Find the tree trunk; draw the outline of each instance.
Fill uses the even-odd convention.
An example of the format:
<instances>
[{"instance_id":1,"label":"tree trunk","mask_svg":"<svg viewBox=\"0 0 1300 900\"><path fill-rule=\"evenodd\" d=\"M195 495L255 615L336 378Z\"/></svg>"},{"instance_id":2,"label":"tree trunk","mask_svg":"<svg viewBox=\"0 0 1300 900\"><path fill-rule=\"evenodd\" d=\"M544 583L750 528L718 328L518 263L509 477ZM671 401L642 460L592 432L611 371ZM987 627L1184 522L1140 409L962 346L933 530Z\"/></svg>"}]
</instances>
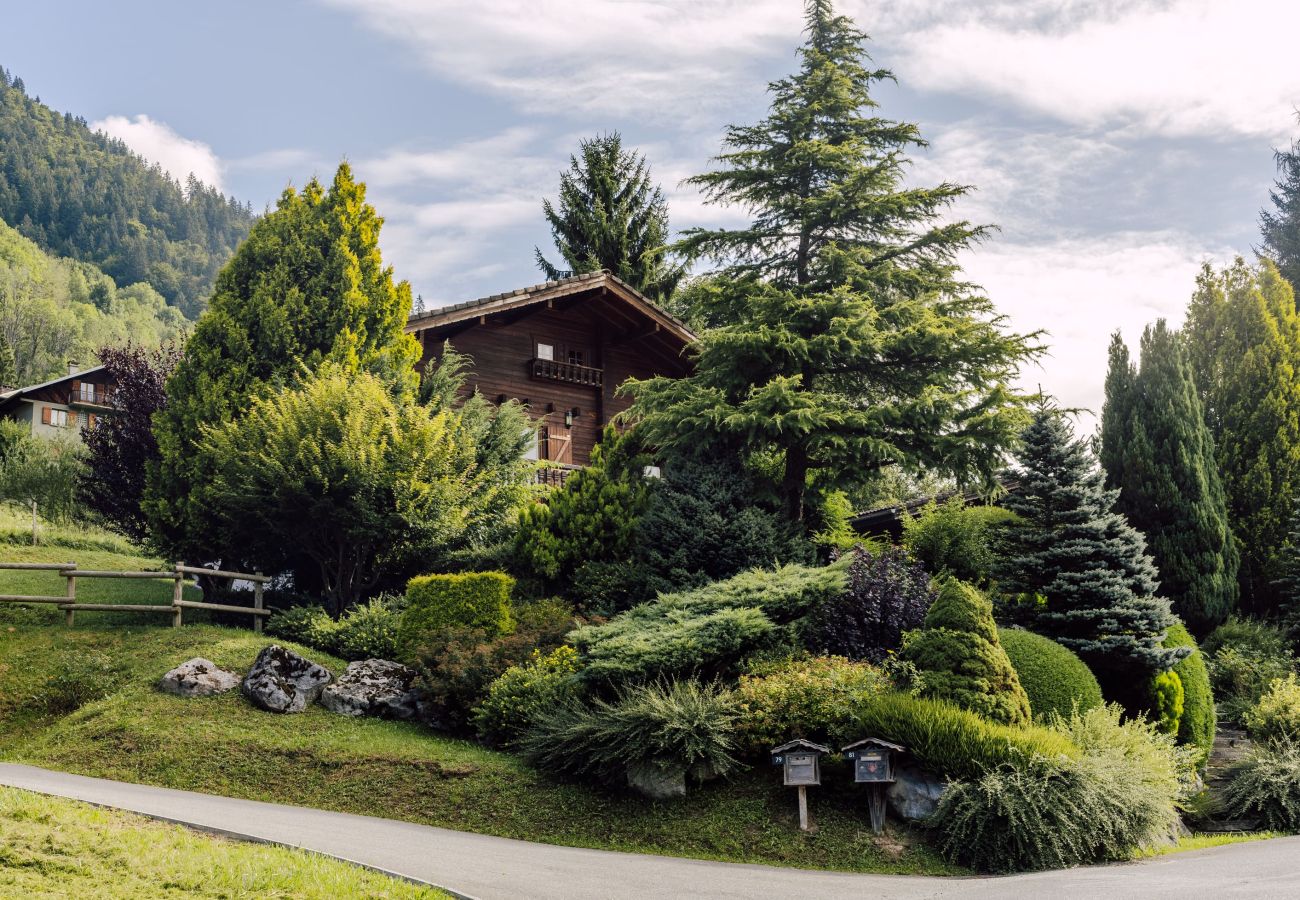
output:
<instances>
[{"instance_id":1,"label":"tree trunk","mask_svg":"<svg viewBox=\"0 0 1300 900\"><path fill-rule=\"evenodd\" d=\"M804 504L808 466L808 452L802 444L787 448L781 491L785 503L787 515L793 522L802 523L804 519Z\"/></svg>"}]
</instances>

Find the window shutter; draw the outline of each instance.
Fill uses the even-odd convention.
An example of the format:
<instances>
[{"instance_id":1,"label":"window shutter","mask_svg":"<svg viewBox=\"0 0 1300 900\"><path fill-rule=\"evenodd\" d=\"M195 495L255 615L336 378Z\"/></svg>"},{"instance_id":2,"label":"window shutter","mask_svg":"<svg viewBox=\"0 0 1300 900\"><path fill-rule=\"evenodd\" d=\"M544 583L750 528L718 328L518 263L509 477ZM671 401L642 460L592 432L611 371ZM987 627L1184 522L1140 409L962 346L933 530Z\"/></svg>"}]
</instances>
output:
<instances>
[{"instance_id":1,"label":"window shutter","mask_svg":"<svg viewBox=\"0 0 1300 900\"><path fill-rule=\"evenodd\" d=\"M93 412L88 415L88 428L92 430L96 427L96 416Z\"/></svg>"},{"instance_id":2,"label":"window shutter","mask_svg":"<svg viewBox=\"0 0 1300 900\"><path fill-rule=\"evenodd\" d=\"M48 406L42 406L41 418L42 424L46 425L50 425L52 420L52 409Z\"/></svg>"}]
</instances>

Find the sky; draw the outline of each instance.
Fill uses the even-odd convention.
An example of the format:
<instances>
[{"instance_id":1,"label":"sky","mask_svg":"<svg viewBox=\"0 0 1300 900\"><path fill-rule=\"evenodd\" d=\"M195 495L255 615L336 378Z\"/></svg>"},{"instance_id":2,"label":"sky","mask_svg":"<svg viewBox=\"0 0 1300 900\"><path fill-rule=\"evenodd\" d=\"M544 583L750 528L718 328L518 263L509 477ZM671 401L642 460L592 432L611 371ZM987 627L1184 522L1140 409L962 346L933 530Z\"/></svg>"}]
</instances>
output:
<instances>
[{"instance_id":1,"label":"sky","mask_svg":"<svg viewBox=\"0 0 1300 900\"><path fill-rule=\"evenodd\" d=\"M349 160L385 221L381 242L385 258L430 307L537 283L534 247L556 256L540 209L581 138L615 130L644 153L667 196L673 229L743 223L744 210L706 205L682 180L709 167L726 125L755 123L767 109L767 83L794 70L803 21L800 0L227 0L219 4L180 4L158 0L55 0L7 5L0 30L0 61L49 106L81 116L183 179L190 172L262 211L287 187L330 176L340 160ZM1300 68L1293 63L1300 4L1262 0L840 0L838 7L871 35L871 56L897 78L875 90L882 116L918 123L930 147L915 156L910 177L916 185L952 181L974 187L952 214L999 229L961 261L1017 331L1047 330L1050 355L1023 372L1023 383L1053 393L1063 405L1100 411L1108 338L1118 328L1133 346L1144 325L1162 316L1178 325L1200 266L1251 255L1258 242L1258 215L1275 175L1272 151L1299 137Z\"/></svg>"}]
</instances>

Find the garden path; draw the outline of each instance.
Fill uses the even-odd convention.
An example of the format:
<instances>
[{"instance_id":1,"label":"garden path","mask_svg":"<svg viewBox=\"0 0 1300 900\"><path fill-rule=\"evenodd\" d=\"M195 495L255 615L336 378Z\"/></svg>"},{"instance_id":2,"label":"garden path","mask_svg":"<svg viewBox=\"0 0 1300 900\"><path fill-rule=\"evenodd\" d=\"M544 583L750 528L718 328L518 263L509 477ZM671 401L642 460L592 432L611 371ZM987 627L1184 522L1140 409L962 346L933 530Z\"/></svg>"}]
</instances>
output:
<instances>
[{"instance_id":1,"label":"garden path","mask_svg":"<svg viewBox=\"0 0 1300 900\"><path fill-rule=\"evenodd\" d=\"M1300 837L1251 842L1166 856L1142 862L997 878L945 878L867 875L732 864L538 844L389 820L76 776L24 765L0 763L0 784L126 810L228 836L307 849L406 878L440 886L467 898L561 900L613 900L651 898L749 898L791 896L834 900L867 897L906 900L965 898L1012 900L1085 898L1175 900L1203 897L1264 899L1300 896Z\"/></svg>"}]
</instances>

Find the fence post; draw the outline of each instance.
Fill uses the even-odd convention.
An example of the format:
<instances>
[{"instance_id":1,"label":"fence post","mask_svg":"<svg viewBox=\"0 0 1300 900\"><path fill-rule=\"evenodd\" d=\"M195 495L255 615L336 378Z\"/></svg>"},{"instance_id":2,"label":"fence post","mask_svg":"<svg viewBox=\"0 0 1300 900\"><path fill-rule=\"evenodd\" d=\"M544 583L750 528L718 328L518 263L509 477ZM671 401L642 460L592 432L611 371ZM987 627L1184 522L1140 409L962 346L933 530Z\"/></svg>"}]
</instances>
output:
<instances>
[{"instance_id":1,"label":"fence post","mask_svg":"<svg viewBox=\"0 0 1300 900\"><path fill-rule=\"evenodd\" d=\"M254 583L254 608L261 611L264 607L263 588L263 582L260 580L264 574L260 570L255 573L258 578ZM256 634L261 634L263 630L263 616L254 614L254 630Z\"/></svg>"},{"instance_id":2,"label":"fence post","mask_svg":"<svg viewBox=\"0 0 1300 900\"><path fill-rule=\"evenodd\" d=\"M69 604L75 603L76 582L75 569L65 571L66 587L66 594ZM74 623L74 615L75 611L68 607L65 611L65 627L72 627Z\"/></svg>"},{"instance_id":3,"label":"fence post","mask_svg":"<svg viewBox=\"0 0 1300 900\"><path fill-rule=\"evenodd\" d=\"M173 594L173 615L172 624L174 628L178 628L182 627L183 607L179 603L183 595L183 581L184 573L180 570L184 562L178 561L175 565L174 585Z\"/></svg>"},{"instance_id":4,"label":"fence post","mask_svg":"<svg viewBox=\"0 0 1300 900\"><path fill-rule=\"evenodd\" d=\"M38 546L38 508L36 500L30 501L32 529L32 546Z\"/></svg>"}]
</instances>

